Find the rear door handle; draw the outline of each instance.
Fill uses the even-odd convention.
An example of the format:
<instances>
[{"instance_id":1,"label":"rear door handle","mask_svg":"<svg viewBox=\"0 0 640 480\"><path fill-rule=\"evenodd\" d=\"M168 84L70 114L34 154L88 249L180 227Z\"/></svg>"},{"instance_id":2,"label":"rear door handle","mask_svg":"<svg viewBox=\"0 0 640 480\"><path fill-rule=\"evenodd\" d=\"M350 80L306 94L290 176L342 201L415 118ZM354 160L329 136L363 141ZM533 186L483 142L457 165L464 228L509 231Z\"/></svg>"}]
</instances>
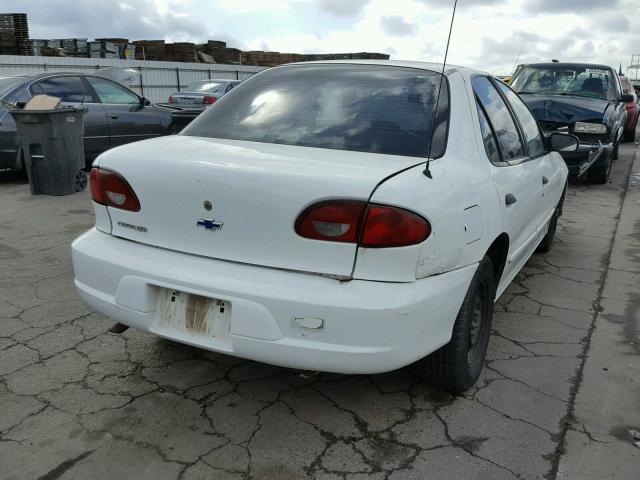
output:
<instances>
[{"instance_id":1,"label":"rear door handle","mask_svg":"<svg viewBox=\"0 0 640 480\"><path fill-rule=\"evenodd\" d=\"M549 183L549 179L545 176L543 176L542 179L542 184L545 185Z\"/></svg>"},{"instance_id":2,"label":"rear door handle","mask_svg":"<svg viewBox=\"0 0 640 480\"><path fill-rule=\"evenodd\" d=\"M510 193L505 196L505 202L506 206L509 206L514 204L517 202L517 198L512 194Z\"/></svg>"},{"instance_id":3,"label":"rear door handle","mask_svg":"<svg viewBox=\"0 0 640 480\"><path fill-rule=\"evenodd\" d=\"M117 119L120 117L113 115L111 115L111 119Z\"/></svg>"}]
</instances>

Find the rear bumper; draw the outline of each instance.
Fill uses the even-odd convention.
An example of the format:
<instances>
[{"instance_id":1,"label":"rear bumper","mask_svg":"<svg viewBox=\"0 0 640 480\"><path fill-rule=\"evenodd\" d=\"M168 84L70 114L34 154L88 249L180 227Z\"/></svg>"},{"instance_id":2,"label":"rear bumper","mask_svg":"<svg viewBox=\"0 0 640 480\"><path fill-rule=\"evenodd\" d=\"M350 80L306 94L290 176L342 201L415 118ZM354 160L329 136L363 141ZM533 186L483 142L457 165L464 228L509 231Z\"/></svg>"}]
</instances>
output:
<instances>
[{"instance_id":1,"label":"rear bumper","mask_svg":"<svg viewBox=\"0 0 640 480\"><path fill-rule=\"evenodd\" d=\"M355 280L343 282L326 277L214 260L161 249L118 238L93 229L73 241L72 252L76 287L85 301L95 309L126 325L180 342L214 351L286 367L344 373L379 373L403 367L433 352L449 341L454 321L477 265L409 283L391 283ZM194 335L185 329L165 328L158 304L165 288L225 301L230 303L230 324L222 342L203 334ZM323 320L321 328L305 328L299 325L299 318Z\"/></svg>"}]
</instances>

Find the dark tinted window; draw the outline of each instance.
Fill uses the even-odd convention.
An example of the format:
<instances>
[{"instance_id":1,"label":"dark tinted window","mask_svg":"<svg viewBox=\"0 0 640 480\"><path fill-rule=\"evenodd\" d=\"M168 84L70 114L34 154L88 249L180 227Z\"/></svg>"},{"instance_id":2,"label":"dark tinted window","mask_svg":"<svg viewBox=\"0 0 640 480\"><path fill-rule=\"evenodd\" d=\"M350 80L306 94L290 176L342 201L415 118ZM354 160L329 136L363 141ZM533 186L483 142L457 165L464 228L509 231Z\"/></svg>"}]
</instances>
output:
<instances>
[{"instance_id":1,"label":"dark tinted window","mask_svg":"<svg viewBox=\"0 0 640 480\"><path fill-rule=\"evenodd\" d=\"M538 156L546 152L546 148L536 120L522 100L507 86L501 82L497 83L505 95L511 106L519 122L523 132L527 146L529 155L533 157Z\"/></svg>"},{"instance_id":2,"label":"dark tinted window","mask_svg":"<svg viewBox=\"0 0 640 480\"><path fill-rule=\"evenodd\" d=\"M193 91L191 92L200 91L204 91L202 92L211 91L215 91L219 89L222 84L221 82L212 81L206 80L208 81L200 81L194 82L187 87L185 91Z\"/></svg>"},{"instance_id":3,"label":"dark tinted window","mask_svg":"<svg viewBox=\"0 0 640 480\"><path fill-rule=\"evenodd\" d=\"M492 163L497 163L501 161L495 137L492 131L486 116L480 105L478 103L477 107L479 119L480 120L481 132L485 149L487 156Z\"/></svg>"},{"instance_id":4,"label":"dark tinted window","mask_svg":"<svg viewBox=\"0 0 640 480\"><path fill-rule=\"evenodd\" d=\"M516 126L509 110L499 93L487 77L474 77L472 80L473 87L476 94L486 111L490 121L497 136L502 153L503 160L508 161L524 157L525 151Z\"/></svg>"},{"instance_id":5,"label":"dark tinted window","mask_svg":"<svg viewBox=\"0 0 640 480\"><path fill-rule=\"evenodd\" d=\"M60 98L62 102L79 103L93 101L92 96L79 76L65 76L63 77L53 77L37 82L47 95Z\"/></svg>"},{"instance_id":6,"label":"dark tinted window","mask_svg":"<svg viewBox=\"0 0 640 480\"><path fill-rule=\"evenodd\" d=\"M140 104L140 98L134 93L115 83L105 79L94 77L86 77L93 88L96 92L102 103L109 104L128 104L135 105Z\"/></svg>"},{"instance_id":7,"label":"dark tinted window","mask_svg":"<svg viewBox=\"0 0 640 480\"><path fill-rule=\"evenodd\" d=\"M17 77L11 76L9 77L0 77L0 98L1 98L7 101L12 101L16 100L12 98L7 98L10 93L13 98L14 91L23 90L24 92L25 88L24 87L17 89L16 87L27 80L27 77Z\"/></svg>"},{"instance_id":8,"label":"dark tinted window","mask_svg":"<svg viewBox=\"0 0 640 480\"><path fill-rule=\"evenodd\" d=\"M447 81L435 72L408 68L361 65L328 65L324 64L272 68L242 83L203 113L182 132L187 135L388 154L424 157L428 154L433 128L437 92L442 84L432 156L440 156L445 148L448 113Z\"/></svg>"},{"instance_id":9,"label":"dark tinted window","mask_svg":"<svg viewBox=\"0 0 640 480\"><path fill-rule=\"evenodd\" d=\"M32 95L44 95L45 93L41 86L37 83L35 83L30 86L30 91Z\"/></svg>"}]
</instances>

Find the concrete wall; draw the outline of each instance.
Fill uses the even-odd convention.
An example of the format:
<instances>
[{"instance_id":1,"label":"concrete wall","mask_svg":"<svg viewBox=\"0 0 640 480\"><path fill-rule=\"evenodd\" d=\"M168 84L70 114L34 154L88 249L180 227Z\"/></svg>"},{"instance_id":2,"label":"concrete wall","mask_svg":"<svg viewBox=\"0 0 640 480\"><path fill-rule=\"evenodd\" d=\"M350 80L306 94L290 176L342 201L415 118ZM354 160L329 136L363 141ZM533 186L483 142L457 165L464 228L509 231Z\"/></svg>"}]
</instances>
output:
<instances>
[{"instance_id":1,"label":"concrete wall","mask_svg":"<svg viewBox=\"0 0 640 480\"><path fill-rule=\"evenodd\" d=\"M171 93L183 89L193 81L211 78L228 79L245 79L264 69L265 67L234 65L131 60L61 57L18 56L0 55L0 76L28 73L37 73L45 71L58 72L78 72L87 73L94 72L102 68L115 66L137 69L141 74L141 82L130 87L153 102L166 102Z\"/></svg>"}]
</instances>

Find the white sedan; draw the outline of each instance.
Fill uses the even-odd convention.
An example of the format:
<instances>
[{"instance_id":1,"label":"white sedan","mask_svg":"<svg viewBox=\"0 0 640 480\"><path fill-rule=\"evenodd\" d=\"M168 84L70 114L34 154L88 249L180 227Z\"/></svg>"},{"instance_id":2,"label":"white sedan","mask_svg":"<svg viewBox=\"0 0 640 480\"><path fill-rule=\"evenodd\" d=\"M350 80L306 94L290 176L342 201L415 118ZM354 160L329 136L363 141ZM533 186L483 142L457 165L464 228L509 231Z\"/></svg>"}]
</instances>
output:
<instances>
[{"instance_id":1,"label":"white sedan","mask_svg":"<svg viewBox=\"0 0 640 480\"><path fill-rule=\"evenodd\" d=\"M566 191L567 167L557 151L577 148L577 138L559 133L545 138L526 106L505 84L485 73L449 66L412 62L360 61L295 64L269 69L247 80L198 117L182 134L127 145L103 153L94 164L90 182L96 225L72 243L75 283L83 299L93 308L128 326L205 349L287 367L346 373L379 373L414 364L430 383L452 391L464 391L477 380L487 351L494 303L536 249L549 250Z\"/></svg>"}]
</instances>

